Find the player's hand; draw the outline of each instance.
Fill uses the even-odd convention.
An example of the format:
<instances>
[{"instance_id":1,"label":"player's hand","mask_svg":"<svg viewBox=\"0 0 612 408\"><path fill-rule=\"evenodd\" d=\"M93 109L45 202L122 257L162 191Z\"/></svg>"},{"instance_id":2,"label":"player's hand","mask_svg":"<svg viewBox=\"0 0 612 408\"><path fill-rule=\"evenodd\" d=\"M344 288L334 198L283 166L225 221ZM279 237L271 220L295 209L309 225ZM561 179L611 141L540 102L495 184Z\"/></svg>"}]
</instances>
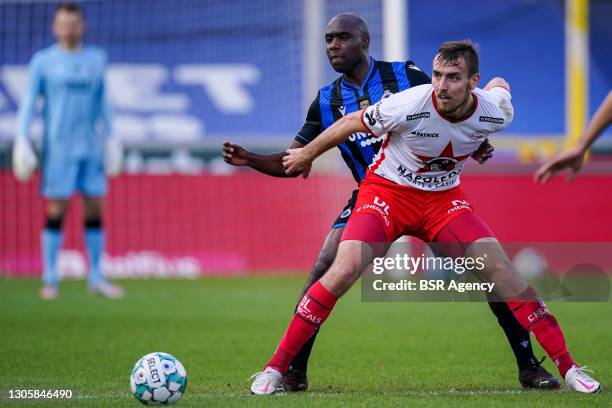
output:
<instances>
[{"instance_id":1,"label":"player's hand","mask_svg":"<svg viewBox=\"0 0 612 408\"><path fill-rule=\"evenodd\" d=\"M534 180L536 183L543 184L547 183L557 173L565 169L569 169L570 171L566 179L568 183L573 181L582 167L585 152L582 149L575 147L562 152L556 157L542 165L536 172L534 175Z\"/></svg>"},{"instance_id":2,"label":"player's hand","mask_svg":"<svg viewBox=\"0 0 612 408\"><path fill-rule=\"evenodd\" d=\"M113 177L117 175L121 172L123 163L123 158L124 152L122 143L116 138L112 137L106 139L104 153L104 166L105 172L109 177Z\"/></svg>"},{"instance_id":3,"label":"player's hand","mask_svg":"<svg viewBox=\"0 0 612 408\"><path fill-rule=\"evenodd\" d=\"M244 166L248 164L248 151L240 145L235 144L228 141L223 142L223 158L225 162L231 165L238 166Z\"/></svg>"},{"instance_id":4,"label":"player's hand","mask_svg":"<svg viewBox=\"0 0 612 408\"><path fill-rule=\"evenodd\" d=\"M491 79L483 89L486 91L490 91L492 89L496 87L501 87L506 89L510 92L510 86L507 81L502 78L498 77L494 77L496 78Z\"/></svg>"},{"instance_id":5,"label":"player's hand","mask_svg":"<svg viewBox=\"0 0 612 408\"><path fill-rule=\"evenodd\" d=\"M489 142L486 138L479 147L470 157L480 164L484 164L488 160L493 157L494 148Z\"/></svg>"},{"instance_id":6,"label":"player's hand","mask_svg":"<svg viewBox=\"0 0 612 408\"><path fill-rule=\"evenodd\" d=\"M18 136L15 141L13 147L12 160L13 158L13 171L16 178L20 181L27 181L32 175L38 164L38 161L29 140L22 136Z\"/></svg>"},{"instance_id":7,"label":"player's hand","mask_svg":"<svg viewBox=\"0 0 612 408\"><path fill-rule=\"evenodd\" d=\"M303 148L296 148L294 149L287 149L286 152L287 153L283 158L283 166L285 169L285 174L291 176L295 176L301 174L306 179L311 169L312 162L305 153Z\"/></svg>"}]
</instances>

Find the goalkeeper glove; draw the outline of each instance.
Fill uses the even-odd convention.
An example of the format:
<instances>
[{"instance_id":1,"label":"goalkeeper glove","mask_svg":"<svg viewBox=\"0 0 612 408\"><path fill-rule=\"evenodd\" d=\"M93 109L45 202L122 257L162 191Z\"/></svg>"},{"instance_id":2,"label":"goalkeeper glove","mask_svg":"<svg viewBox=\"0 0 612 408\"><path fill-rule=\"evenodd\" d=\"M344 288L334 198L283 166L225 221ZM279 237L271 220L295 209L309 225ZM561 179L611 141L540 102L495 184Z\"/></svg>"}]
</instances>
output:
<instances>
[{"instance_id":1,"label":"goalkeeper glove","mask_svg":"<svg viewBox=\"0 0 612 408\"><path fill-rule=\"evenodd\" d=\"M106 141L105 146L104 165L106 174L111 177L118 175L121 172L123 159L123 146L119 140L115 138L108 138Z\"/></svg>"},{"instance_id":2,"label":"goalkeeper glove","mask_svg":"<svg viewBox=\"0 0 612 408\"><path fill-rule=\"evenodd\" d=\"M18 136L15 141L13 147L13 153L12 157L13 161L13 172L16 178L21 181L27 181L32 175L38 164L38 160L33 150L30 142L26 137Z\"/></svg>"}]
</instances>

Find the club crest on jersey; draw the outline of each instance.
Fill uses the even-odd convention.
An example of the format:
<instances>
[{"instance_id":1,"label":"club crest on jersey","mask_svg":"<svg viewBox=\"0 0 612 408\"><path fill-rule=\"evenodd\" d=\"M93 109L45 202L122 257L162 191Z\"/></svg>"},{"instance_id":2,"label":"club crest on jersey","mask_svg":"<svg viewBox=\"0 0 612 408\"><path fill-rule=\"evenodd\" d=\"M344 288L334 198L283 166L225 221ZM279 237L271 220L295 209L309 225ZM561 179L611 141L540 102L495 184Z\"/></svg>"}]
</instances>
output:
<instances>
[{"instance_id":1,"label":"club crest on jersey","mask_svg":"<svg viewBox=\"0 0 612 408\"><path fill-rule=\"evenodd\" d=\"M451 142L446 146L438 157L434 157L416 154L417 157L423 162L423 166L415 172L417 173L433 172L442 171L448 172L455 169L457 164L465 159L470 155L455 155Z\"/></svg>"},{"instance_id":2,"label":"club crest on jersey","mask_svg":"<svg viewBox=\"0 0 612 408\"><path fill-rule=\"evenodd\" d=\"M436 157L438 158L433 158L423 163L423 167L417 170L417 173L421 173L433 171L445 171L445 172L453 170L458 162L455 158L441 157Z\"/></svg>"},{"instance_id":3,"label":"club crest on jersey","mask_svg":"<svg viewBox=\"0 0 612 408\"><path fill-rule=\"evenodd\" d=\"M369 100L365 99L359 101L359 105L360 109L364 109L370 106L370 104Z\"/></svg>"}]
</instances>

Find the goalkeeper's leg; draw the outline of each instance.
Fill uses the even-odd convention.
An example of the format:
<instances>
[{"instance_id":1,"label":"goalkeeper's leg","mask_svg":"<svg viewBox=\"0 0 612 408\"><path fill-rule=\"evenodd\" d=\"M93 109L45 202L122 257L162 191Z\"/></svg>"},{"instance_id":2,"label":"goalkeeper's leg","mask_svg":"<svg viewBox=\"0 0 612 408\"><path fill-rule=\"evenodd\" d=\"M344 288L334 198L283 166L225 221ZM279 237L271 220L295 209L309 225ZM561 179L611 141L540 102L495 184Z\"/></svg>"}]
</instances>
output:
<instances>
[{"instance_id":1,"label":"goalkeeper's leg","mask_svg":"<svg viewBox=\"0 0 612 408\"><path fill-rule=\"evenodd\" d=\"M46 208L46 219L45 226L41 234L41 247L43 264L42 283L43 285L39 293L41 298L47 300L51 300L57 298L60 278L57 268L57 257L63 240L63 236L61 228L68 207L69 201L64 199L49 199Z\"/></svg>"}]
</instances>

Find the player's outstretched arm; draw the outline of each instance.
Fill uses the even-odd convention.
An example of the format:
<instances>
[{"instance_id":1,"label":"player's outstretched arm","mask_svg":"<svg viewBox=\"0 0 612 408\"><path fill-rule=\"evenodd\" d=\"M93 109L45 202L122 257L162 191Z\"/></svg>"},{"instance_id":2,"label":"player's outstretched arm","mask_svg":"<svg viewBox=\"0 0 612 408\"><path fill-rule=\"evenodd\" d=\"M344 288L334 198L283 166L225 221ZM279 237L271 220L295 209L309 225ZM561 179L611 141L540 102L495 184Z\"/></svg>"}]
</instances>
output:
<instances>
[{"instance_id":1,"label":"player's outstretched arm","mask_svg":"<svg viewBox=\"0 0 612 408\"><path fill-rule=\"evenodd\" d=\"M237 144L227 141L223 142L223 157L225 162L231 165L238 166L248 166L261 173L276 177L291 177L285 173L283 165L282 158L288 153L284 152L278 152L266 154L252 152ZM299 148L304 145L294 139L289 148ZM297 176L298 174L292 175Z\"/></svg>"},{"instance_id":2,"label":"player's outstretched arm","mask_svg":"<svg viewBox=\"0 0 612 408\"><path fill-rule=\"evenodd\" d=\"M535 182L543 184L547 183L554 175L563 170L567 169L571 170L566 180L569 182L573 181L583 164L585 154L594 141L598 138L606 127L612 123L612 91L610 91L601 106L599 107L594 116L587 126L584 132L575 146L562 152L556 157L546 163L539 168L534 175Z\"/></svg>"},{"instance_id":3,"label":"player's outstretched arm","mask_svg":"<svg viewBox=\"0 0 612 408\"><path fill-rule=\"evenodd\" d=\"M353 133L358 132L370 132L361 121L362 110L345 116L334 123L309 144L302 148L287 149L287 155L282 158L285 174L294 176L302 173L306 177L312 163L315 159L328 150L340 144Z\"/></svg>"}]
</instances>

